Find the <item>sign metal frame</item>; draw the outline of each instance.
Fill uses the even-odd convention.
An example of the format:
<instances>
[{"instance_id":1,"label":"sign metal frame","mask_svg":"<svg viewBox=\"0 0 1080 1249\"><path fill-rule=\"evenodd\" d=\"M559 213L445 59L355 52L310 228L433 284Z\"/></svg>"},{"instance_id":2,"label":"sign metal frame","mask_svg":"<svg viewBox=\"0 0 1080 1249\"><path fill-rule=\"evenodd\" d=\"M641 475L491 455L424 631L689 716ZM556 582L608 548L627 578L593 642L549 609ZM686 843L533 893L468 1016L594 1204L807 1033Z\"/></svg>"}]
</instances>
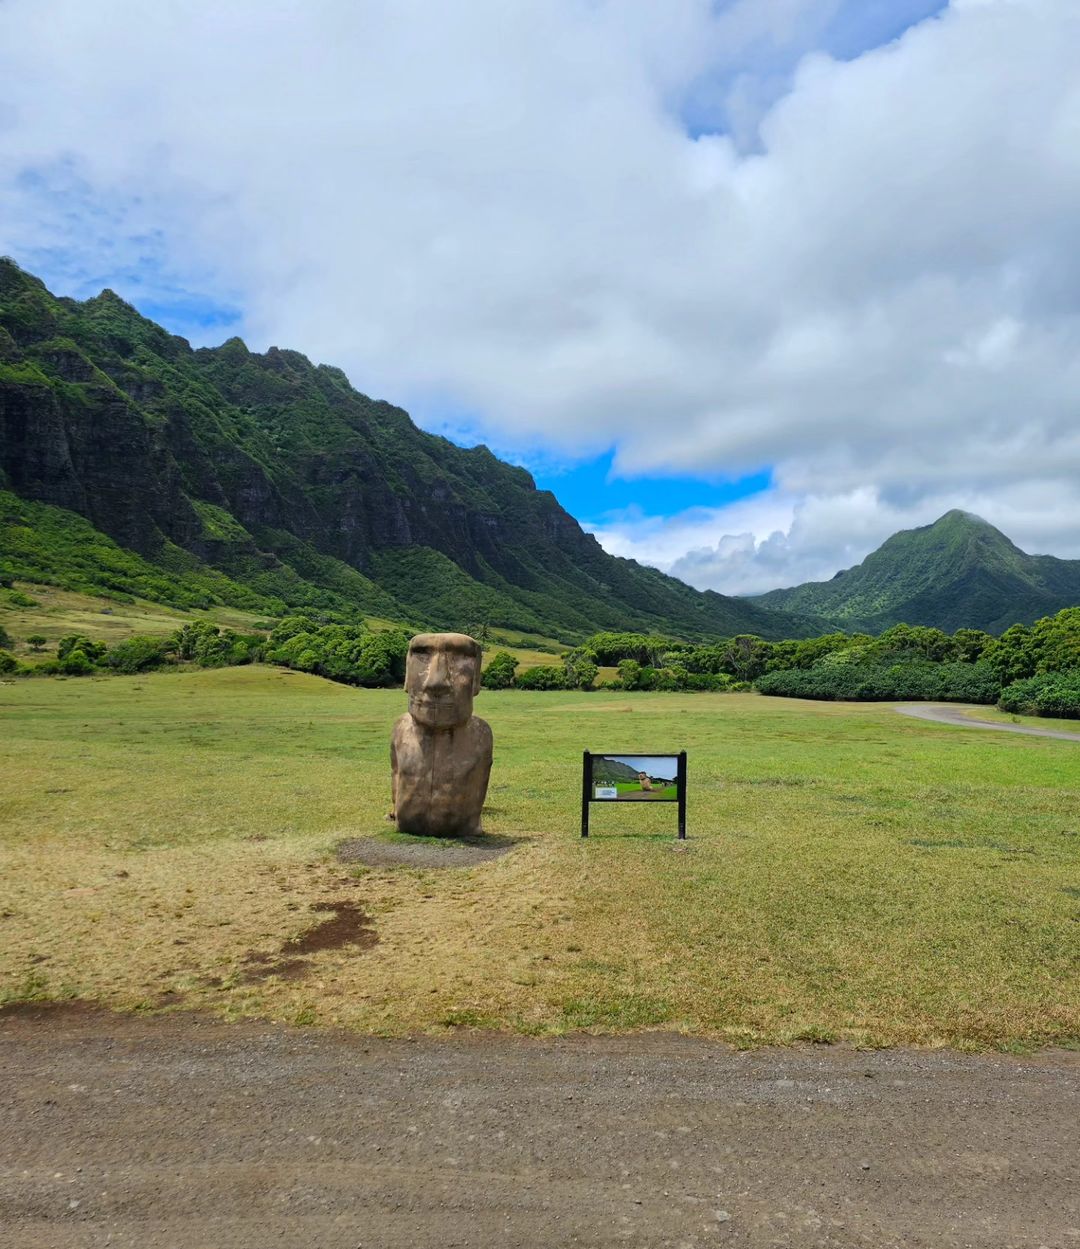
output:
<instances>
[{"instance_id":1,"label":"sign metal frame","mask_svg":"<svg viewBox=\"0 0 1080 1249\"><path fill-rule=\"evenodd\" d=\"M687 754L685 750L673 753L657 752L598 752L585 750L583 756L581 826L581 838L589 837L589 807L592 802L612 803L629 800L616 798L598 798L594 796L593 781L593 759L598 758L617 758L622 759L645 758L673 758L677 760L676 798L651 798L650 803L667 804L676 803L678 807L678 839L686 840Z\"/></svg>"}]
</instances>

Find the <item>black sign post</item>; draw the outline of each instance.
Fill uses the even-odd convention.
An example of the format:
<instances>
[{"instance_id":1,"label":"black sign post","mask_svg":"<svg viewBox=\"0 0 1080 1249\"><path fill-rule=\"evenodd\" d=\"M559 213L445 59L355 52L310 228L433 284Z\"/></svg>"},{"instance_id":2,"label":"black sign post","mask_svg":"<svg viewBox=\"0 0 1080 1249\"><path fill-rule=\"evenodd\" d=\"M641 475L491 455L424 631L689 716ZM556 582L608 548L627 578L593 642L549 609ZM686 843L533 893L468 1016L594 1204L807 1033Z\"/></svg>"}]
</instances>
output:
<instances>
[{"instance_id":1,"label":"black sign post","mask_svg":"<svg viewBox=\"0 0 1080 1249\"><path fill-rule=\"evenodd\" d=\"M648 755L640 753L601 753L585 751L583 755L581 837L589 837L589 809L592 802L675 802L678 807L678 839L686 839L687 755L685 751L672 755ZM663 768L663 776L656 776L658 767Z\"/></svg>"}]
</instances>

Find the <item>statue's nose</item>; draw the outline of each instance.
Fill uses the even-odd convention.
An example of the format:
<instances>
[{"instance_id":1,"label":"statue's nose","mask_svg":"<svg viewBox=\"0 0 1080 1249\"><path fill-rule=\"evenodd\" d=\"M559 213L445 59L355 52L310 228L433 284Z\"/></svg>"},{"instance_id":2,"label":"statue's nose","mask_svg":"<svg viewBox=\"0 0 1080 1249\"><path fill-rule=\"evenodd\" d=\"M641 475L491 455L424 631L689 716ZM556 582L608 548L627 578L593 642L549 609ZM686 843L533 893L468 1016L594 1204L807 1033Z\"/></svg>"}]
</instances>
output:
<instances>
[{"instance_id":1,"label":"statue's nose","mask_svg":"<svg viewBox=\"0 0 1080 1249\"><path fill-rule=\"evenodd\" d=\"M449 684L449 670L444 655L436 654L428 665L423 684L425 690L436 691L447 688Z\"/></svg>"}]
</instances>

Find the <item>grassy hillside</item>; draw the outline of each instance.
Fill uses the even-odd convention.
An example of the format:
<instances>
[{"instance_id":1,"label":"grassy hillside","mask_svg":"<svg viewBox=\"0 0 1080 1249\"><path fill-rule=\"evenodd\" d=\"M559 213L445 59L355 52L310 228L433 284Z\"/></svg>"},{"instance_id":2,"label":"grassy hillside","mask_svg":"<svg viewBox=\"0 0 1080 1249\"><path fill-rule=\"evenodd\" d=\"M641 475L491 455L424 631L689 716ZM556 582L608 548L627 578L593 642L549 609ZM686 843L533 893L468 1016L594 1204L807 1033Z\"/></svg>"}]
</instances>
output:
<instances>
[{"instance_id":1,"label":"grassy hillside","mask_svg":"<svg viewBox=\"0 0 1080 1249\"><path fill-rule=\"evenodd\" d=\"M826 617L849 631L879 632L897 623L934 626L950 632L967 626L997 633L1017 622L1027 624L1080 602L1080 562L1026 554L987 521L954 509L931 525L895 534L861 564L825 582L810 583L757 596L753 602L778 609Z\"/></svg>"},{"instance_id":2,"label":"grassy hillside","mask_svg":"<svg viewBox=\"0 0 1080 1249\"><path fill-rule=\"evenodd\" d=\"M30 666L55 657L57 642L66 635L75 634L112 646L135 635L161 637L172 635L187 622L204 620L243 633L260 632L273 622L261 615L230 607L178 608L138 598L101 596L61 589L53 585L16 581L10 589L0 588L0 626L12 640L9 650L22 663ZM496 648L509 651L517 658L520 670L554 663L566 648L554 639L512 631L490 630L486 641L485 664L493 658ZM377 617L366 617L365 624L375 632L398 627L398 623ZM29 637L44 639L44 643L30 645Z\"/></svg>"},{"instance_id":3,"label":"grassy hillside","mask_svg":"<svg viewBox=\"0 0 1080 1249\"><path fill-rule=\"evenodd\" d=\"M256 630L264 621L260 615L227 607L182 610L144 600L134 599L123 602L40 584L15 582L13 592L0 589L0 624L14 640L13 652L21 659L32 659L32 653L26 639L33 635L44 637L50 649L63 636L74 633L111 645L135 635L164 636L174 632L189 620L202 619L240 631Z\"/></svg>"}]
</instances>

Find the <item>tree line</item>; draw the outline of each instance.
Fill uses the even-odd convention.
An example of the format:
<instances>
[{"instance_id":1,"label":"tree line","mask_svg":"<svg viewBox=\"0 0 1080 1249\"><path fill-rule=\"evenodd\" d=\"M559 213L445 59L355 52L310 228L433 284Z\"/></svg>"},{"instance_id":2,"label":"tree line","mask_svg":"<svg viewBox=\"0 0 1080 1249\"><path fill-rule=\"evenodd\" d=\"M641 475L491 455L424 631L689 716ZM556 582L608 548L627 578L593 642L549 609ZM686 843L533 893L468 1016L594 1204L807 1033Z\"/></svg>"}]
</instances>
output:
<instances>
[{"instance_id":1,"label":"tree line","mask_svg":"<svg viewBox=\"0 0 1080 1249\"><path fill-rule=\"evenodd\" d=\"M75 633L59 639L55 654L31 666L22 666L8 650L0 648L0 673L82 676L104 673L132 674L186 664L209 668L264 662L287 667L351 685L377 687L400 685L403 681L410 634L404 630L372 631L363 624L323 623L307 616L290 616L273 624L269 632L243 633L205 621L190 622L167 636L136 635L111 645ZM44 650L45 638L38 635L27 640L35 650ZM0 647L10 646L12 640L0 629Z\"/></svg>"},{"instance_id":2,"label":"tree line","mask_svg":"<svg viewBox=\"0 0 1080 1249\"><path fill-rule=\"evenodd\" d=\"M694 692L756 690L774 696L842 700L933 700L996 704L1010 712L1080 718L1080 608L1068 608L1029 625L1014 625L999 637L965 627L951 634L932 627L897 624L877 636L837 631L811 639L771 642L752 635L739 635L707 644L692 644L658 635L602 631L564 654L558 663L522 668L516 655L499 649L484 666L483 683L487 689L669 691ZM28 668L7 651L12 641L0 627L0 673L90 675L103 672L134 673L188 663L210 668L263 661L362 687L393 687L403 682L410 633L400 628L375 633L363 624L328 623L305 615L293 615L273 623L268 632L243 633L206 622L190 622L167 637L133 636L110 646L76 633L60 639L55 654ZM26 640L40 653L46 638L36 635ZM614 669L614 675L601 681L601 668Z\"/></svg>"},{"instance_id":3,"label":"tree line","mask_svg":"<svg viewBox=\"0 0 1080 1249\"><path fill-rule=\"evenodd\" d=\"M518 661L507 651L496 653L485 670L484 682L489 688L546 689L614 689L632 691L732 691L750 689L777 696L840 700L935 700L998 704L1008 711L1068 717L1080 716L1080 608L1068 608L1030 625L1014 625L997 638L977 629L962 628L951 634L933 627L898 624L877 636L837 631L810 639L770 642L754 635L740 635L703 646L683 643L654 634L600 632L564 656L562 664L518 670ZM600 667L615 667L615 677L597 684Z\"/></svg>"}]
</instances>

